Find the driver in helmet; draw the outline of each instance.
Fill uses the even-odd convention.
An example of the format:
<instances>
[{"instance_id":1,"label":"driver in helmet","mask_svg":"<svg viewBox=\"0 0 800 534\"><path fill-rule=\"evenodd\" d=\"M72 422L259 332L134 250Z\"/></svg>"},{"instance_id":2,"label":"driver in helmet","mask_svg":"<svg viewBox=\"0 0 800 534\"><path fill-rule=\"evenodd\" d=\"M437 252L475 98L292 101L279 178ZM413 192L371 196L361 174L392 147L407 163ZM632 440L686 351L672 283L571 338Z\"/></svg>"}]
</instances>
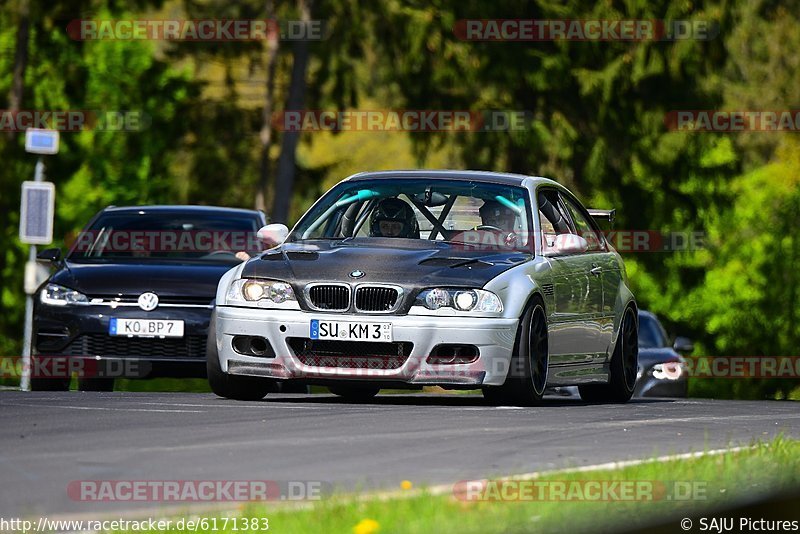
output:
<instances>
[{"instance_id":1,"label":"driver in helmet","mask_svg":"<svg viewBox=\"0 0 800 534\"><path fill-rule=\"evenodd\" d=\"M370 217L370 235L374 237L380 237L419 238L419 228L416 216L413 210L409 204L402 200L394 197L389 197L378 202Z\"/></svg>"},{"instance_id":2,"label":"driver in helmet","mask_svg":"<svg viewBox=\"0 0 800 534\"><path fill-rule=\"evenodd\" d=\"M495 200L485 200L479 211L480 219L481 217L482 227L489 227L498 229L504 232L514 232L516 223L516 215L513 210Z\"/></svg>"}]
</instances>

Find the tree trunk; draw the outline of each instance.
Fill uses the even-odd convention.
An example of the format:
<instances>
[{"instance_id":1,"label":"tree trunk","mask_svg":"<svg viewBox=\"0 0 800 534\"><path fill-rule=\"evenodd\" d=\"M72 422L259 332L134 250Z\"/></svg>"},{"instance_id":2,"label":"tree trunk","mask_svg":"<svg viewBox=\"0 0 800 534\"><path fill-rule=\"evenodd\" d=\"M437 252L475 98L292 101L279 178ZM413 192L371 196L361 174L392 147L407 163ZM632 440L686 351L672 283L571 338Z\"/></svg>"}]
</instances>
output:
<instances>
[{"instance_id":1,"label":"tree trunk","mask_svg":"<svg viewBox=\"0 0 800 534\"><path fill-rule=\"evenodd\" d=\"M27 67L29 46L30 14L30 0L19 0L19 14L12 82L8 98L8 110L12 112L20 111L24 94L24 84L25 72ZM16 133L9 131L7 135L9 139L13 138Z\"/></svg>"},{"instance_id":2,"label":"tree trunk","mask_svg":"<svg viewBox=\"0 0 800 534\"><path fill-rule=\"evenodd\" d=\"M295 174L295 155L301 132L297 131L287 131L283 133L281 150L277 166L275 195L273 201L272 215L276 222L286 223L289 217ZM288 96L285 108L286 111L303 109L306 89L306 74L309 55L309 40L303 39L294 42L293 51L293 63ZM298 0L298 6L301 20L308 25L311 19L311 5L314 0Z\"/></svg>"},{"instance_id":3,"label":"tree trunk","mask_svg":"<svg viewBox=\"0 0 800 534\"><path fill-rule=\"evenodd\" d=\"M3 161L17 163L17 165L5 165L0 171L0 242L10 243L17 230L9 225L9 213L17 211L19 204L15 206L11 202L18 201L19 197L11 192L14 188L18 188L21 178L14 173L19 168L19 143L14 142L19 132L7 131L6 136L8 141L0 145L0 157ZM8 97L7 109L13 113L19 111L23 104L25 74L28 60L30 24L30 0L19 0L18 9L18 23L12 82ZM21 343L17 343L19 328L19 324L14 324L13 315L7 314L0 320L0 336L5 336L12 342L5 347L11 350L10 345L20 347ZM0 288L8 287L15 279L13 275L5 276L9 258L17 253L16 247L4 246L0 256ZM13 292L21 291L21 286L8 288ZM0 304L2 304L2 295L0 295Z\"/></svg>"},{"instance_id":4,"label":"tree trunk","mask_svg":"<svg viewBox=\"0 0 800 534\"><path fill-rule=\"evenodd\" d=\"M266 46L266 92L262 117L262 127L260 133L261 148L260 177L255 200L255 208L266 211L267 201L267 190L269 185L270 169L270 150L272 142L272 117L274 109L274 98L275 76L279 44L279 30L276 26L269 31ZM274 0L266 0L266 13L269 20L277 24Z\"/></svg>"}]
</instances>

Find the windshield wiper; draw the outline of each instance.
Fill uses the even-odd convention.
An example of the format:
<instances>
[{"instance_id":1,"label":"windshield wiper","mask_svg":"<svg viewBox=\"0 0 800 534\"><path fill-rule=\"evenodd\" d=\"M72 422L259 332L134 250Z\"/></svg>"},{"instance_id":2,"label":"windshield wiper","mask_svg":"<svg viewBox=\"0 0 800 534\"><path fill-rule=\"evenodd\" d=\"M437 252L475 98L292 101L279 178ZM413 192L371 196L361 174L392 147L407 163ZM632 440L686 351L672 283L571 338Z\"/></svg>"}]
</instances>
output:
<instances>
[{"instance_id":1,"label":"windshield wiper","mask_svg":"<svg viewBox=\"0 0 800 534\"><path fill-rule=\"evenodd\" d=\"M438 257L434 256L421 261L420 264L433 263L440 264L443 262L455 262L453 263L447 264L447 267L456 268L476 263L482 263L486 265L495 265L485 260L487 257L470 258L456 257Z\"/></svg>"}]
</instances>

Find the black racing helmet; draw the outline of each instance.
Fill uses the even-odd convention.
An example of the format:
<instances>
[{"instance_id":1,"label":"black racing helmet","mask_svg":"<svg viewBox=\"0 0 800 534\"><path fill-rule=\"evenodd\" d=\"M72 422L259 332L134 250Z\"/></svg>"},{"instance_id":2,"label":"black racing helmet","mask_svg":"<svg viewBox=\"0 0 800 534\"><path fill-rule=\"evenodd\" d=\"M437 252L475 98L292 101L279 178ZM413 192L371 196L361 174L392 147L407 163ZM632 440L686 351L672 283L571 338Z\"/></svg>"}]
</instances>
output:
<instances>
[{"instance_id":1,"label":"black racing helmet","mask_svg":"<svg viewBox=\"0 0 800 534\"><path fill-rule=\"evenodd\" d=\"M508 207L495 200L487 199L479 209L479 214L484 225L493 226L508 231L513 231L516 220L516 214Z\"/></svg>"},{"instance_id":2,"label":"black racing helmet","mask_svg":"<svg viewBox=\"0 0 800 534\"><path fill-rule=\"evenodd\" d=\"M419 238L419 228L416 216L410 205L404 201L395 197L391 197L379 201L372 212L370 218L370 235L378 237L386 237Z\"/></svg>"}]
</instances>

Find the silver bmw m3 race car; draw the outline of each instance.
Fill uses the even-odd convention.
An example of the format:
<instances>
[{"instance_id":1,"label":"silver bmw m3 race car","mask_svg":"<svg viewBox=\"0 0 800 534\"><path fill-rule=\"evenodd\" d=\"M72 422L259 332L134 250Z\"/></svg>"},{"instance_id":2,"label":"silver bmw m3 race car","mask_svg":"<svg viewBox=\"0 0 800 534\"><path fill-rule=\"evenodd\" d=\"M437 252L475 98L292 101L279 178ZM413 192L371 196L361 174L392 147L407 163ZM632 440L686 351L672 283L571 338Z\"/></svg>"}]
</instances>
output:
<instances>
[{"instance_id":1,"label":"silver bmw m3 race car","mask_svg":"<svg viewBox=\"0 0 800 534\"><path fill-rule=\"evenodd\" d=\"M628 286L623 261L604 236L594 218L611 217L614 212L587 210L564 186L545 178L488 172L419 170L364 173L348 177L323 195L290 231L277 223L261 229L260 237L278 245L228 271L219 282L207 346L208 380L216 395L243 400L260 400L282 381L327 385L333 393L355 400L369 399L383 388L417 388L434 385L450 389L481 389L487 400L496 404L533 405L541 399L546 387L577 385L583 399L600 402L625 402L633 395L637 374L638 342L637 304Z\"/></svg>"}]
</instances>

